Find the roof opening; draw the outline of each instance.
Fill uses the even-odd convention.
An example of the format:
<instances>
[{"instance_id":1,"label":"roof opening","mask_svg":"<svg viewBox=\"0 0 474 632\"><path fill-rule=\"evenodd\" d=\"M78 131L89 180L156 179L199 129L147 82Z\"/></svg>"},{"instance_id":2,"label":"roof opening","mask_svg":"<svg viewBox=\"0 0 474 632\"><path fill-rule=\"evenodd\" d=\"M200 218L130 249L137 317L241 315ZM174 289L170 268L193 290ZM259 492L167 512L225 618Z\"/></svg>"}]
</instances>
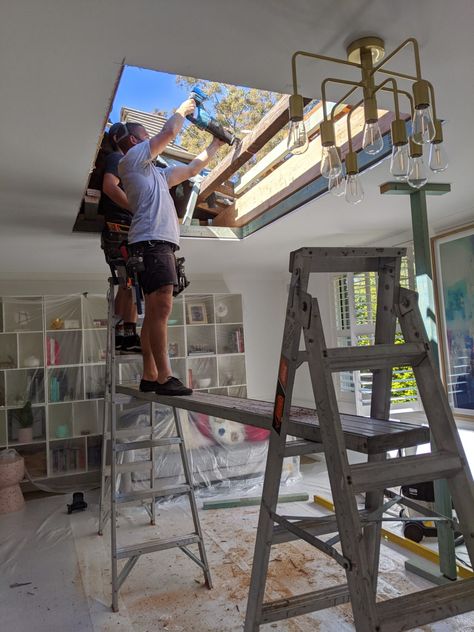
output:
<instances>
[{"instance_id":1,"label":"roof opening","mask_svg":"<svg viewBox=\"0 0 474 632\"><path fill-rule=\"evenodd\" d=\"M235 144L223 146L216 157L195 181L187 181L171 191L182 226L182 237L226 238L241 239L326 191L327 181L320 177L321 144L319 138L319 125L323 117L321 103L316 100L306 99L305 123L310 142L308 152L293 156L287 148L289 96L246 87L223 84L202 79L125 66L113 102L105 132L114 122L140 122L152 136L160 132L167 119L196 86L205 94L204 106L209 115L236 137ZM106 157L112 150L106 133L103 133L94 164L74 227L75 231L99 232L104 224L101 200L102 181ZM210 134L187 122L178 137L168 145L158 161L161 166L189 163L211 140ZM336 133L338 146L342 147L347 140L345 117L350 108L341 105L336 112ZM363 114L361 110L352 116L353 136L363 129ZM380 118L382 132L385 112L381 111Z\"/></svg>"}]
</instances>

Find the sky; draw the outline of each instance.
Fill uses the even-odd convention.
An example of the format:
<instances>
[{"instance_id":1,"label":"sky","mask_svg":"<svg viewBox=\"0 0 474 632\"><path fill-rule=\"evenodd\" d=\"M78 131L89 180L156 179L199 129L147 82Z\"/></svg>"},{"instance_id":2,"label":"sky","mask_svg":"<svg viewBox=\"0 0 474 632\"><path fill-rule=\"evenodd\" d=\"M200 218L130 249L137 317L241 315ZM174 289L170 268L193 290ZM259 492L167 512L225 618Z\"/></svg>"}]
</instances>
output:
<instances>
[{"instance_id":1,"label":"sky","mask_svg":"<svg viewBox=\"0 0 474 632\"><path fill-rule=\"evenodd\" d=\"M120 110L122 106L126 106L147 112L152 112L155 108L160 110L171 111L187 98L188 91L176 85L175 75L129 66L125 66L112 108L110 119L112 123L120 122Z\"/></svg>"}]
</instances>

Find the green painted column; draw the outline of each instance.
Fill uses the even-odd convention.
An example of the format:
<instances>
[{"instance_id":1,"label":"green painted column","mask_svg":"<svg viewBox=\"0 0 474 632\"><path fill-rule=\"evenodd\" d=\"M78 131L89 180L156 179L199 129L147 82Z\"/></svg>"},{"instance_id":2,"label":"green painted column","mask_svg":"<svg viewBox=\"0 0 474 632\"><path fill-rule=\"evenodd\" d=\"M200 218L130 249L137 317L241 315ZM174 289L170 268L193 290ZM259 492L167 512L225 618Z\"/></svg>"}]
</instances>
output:
<instances>
[{"instance_id":1,"label":"green painted column","mask_svg":"<svg viewBox=\"0 0 474 632\"><path fill-rule=\"evenodd\" d=\"M398 182L389 182L381 185L380 189L382 194L410 195L410 200L415 262L416 282L420 309L435 361L439 367L439 353L437 336L432 267L426 198L427 194L440 195L450 191L450 184L431 183L419 190L415 190L406 183ZM438 524L438 542L440 558L440 571L448 579L455 580L457 576L453 530L444 524ZM435 510L448 517L452 517L452 502L446 480L434 481L435 497ZM436 448L431 438L432 449Z\"/></svg>"},{"instance_id":2,"label":"green painted column","mask_svg":"<svg viewBox=\"0 0 474 632\"><path fill-rule=\"evenodd\" d=\"M419 304L426 331L430 342L434 358L439 368L439 354L436 324L432 267L427 214L426 193L423 189L410 193L410 200L412 220L417 290L419 297ZM438 524L438 542L440 557L440 569L444 576L453 580L457 578L454 538L453 530L447 524ZM434 482L435 498L435 511L452 518L452 502L446 480L438 480ZM431 439L432 449L436 448L433 437Z\"/></svg>"}]
</instances>

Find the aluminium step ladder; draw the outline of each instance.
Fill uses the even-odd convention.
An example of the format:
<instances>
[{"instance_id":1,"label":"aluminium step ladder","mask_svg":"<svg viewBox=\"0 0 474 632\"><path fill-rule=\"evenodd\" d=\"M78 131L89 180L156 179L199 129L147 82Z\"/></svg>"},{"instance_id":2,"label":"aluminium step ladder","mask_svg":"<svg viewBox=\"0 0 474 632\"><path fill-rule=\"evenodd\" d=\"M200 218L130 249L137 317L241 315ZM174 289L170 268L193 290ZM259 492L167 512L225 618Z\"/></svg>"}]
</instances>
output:
<instances>
[{"instance_id":1,"label":"aluminium step ladder","mask_svg":"<svg viewBox=\"0 0 474 632\"><path fill-rule=\"evenodd\" d=\"M118 591L142 554L178 547L202 569L206 586L212 589L212 581L206 554L194 491L193 477L185 444L182 425L179 411L173 408L173 413L176 435L171 437L156 438L157 425L155 421L155 402L149 402L149 416L150 422L148 427L117 429L117 408L123 405L124 398L117 393L117 365L121 362L128 362L136 356L118 356L115 352L114 325L116 320L114 314L114 287L119 281L110 277L108 296L107 357L106 366L103 429L100 505L98 534L102 536L106 524L110 519L111 549L112 596L112 610L118 612ZM117 505L123 503L142 502L150 517L150 525L155 525L155 500L170 495L184 495L188 496L194 528L194 532L165 539L151 539L145 542L128 546L119 546L117 538ZM185 484L162 488L155 485L155 447L178 445L182 462ZM119 479L125 473L130 473L138 470L150 472L150 489L123 492L119 490ZM129 451L144 448L149 450L149 460L125 463L123 458ZM189 545L198 545L198 555L189 549ZM124 566L119 571L119 560L126 560Z\"/></svg>"},{"instance_id":2,"label":"aluminium step ladder","mask_svg":"<svg viewBox=\"0 0 474 632\"><path fill-rule=\"evenodd\" d=\"M377 603L377 583L380 548L380 531L384 508L384 490L391 487L443 478L447 480L471 562L474 563L474 485L445 392L431 354L418 306L416 293L399 287L400 261L405 249L363 248L350 249L330 248L303 248L290 254L291 279L274 407L273 420L254 555L244 632L258 632L260 625L351 602L356 632L399 632L474 609L474 578L458 581ZM392 367L412 365L431 432L438 447L437 451L425 454L387 459L387 446L368 453L368 462L349 466L345 437L338 409L332 373L370 368L373 372L371 412L366 424L389 419ZM290 411L296 370L304 362L308 362L322 444L314 446L325 455L336 514L319 518L283 516L276 513L283 457L288 454L287 434L298 437L298 426L291 422ZM307 293L310 274L317 272L350 272L375 271L378 277L375 343L368 347L327 348L317 299ZM300 538L330 556L345 569L347 583L283 599L263 603L271 546ZM394 344L397 318L404 338L405 344ZM356 494L365 493L365 509L358 510ZM319 536L335 533L339 536L324 540ZM300 351L301 332L304 336L305 350ZM339 539L341 552L333 546ZM308 448L300 440L302 453ZM298 453L296 442L292 453Z\"/></svg>"}]
</instances>

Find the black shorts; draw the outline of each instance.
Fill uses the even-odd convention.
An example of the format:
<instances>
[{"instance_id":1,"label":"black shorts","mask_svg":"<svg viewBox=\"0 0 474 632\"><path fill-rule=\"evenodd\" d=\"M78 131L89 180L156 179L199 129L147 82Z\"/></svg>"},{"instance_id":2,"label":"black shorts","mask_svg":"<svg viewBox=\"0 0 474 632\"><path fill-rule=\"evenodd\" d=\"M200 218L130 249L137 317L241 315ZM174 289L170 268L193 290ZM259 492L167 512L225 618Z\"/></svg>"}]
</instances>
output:
<instances>
[{"instance_id":1,"label":"black shorts","mask_svg":"<svg viewBox=\"0 0 474 632\"><path fill-rule=\"evenodd\" d=\"M171 285L176 289L178 285L178 281L176 267L176 260L174 252L178 247L174 244L167 242L152 241L150 242L141 242L129 246L133 252L134 247L143 248L143 254L145 270L138 275L141 287L145 295L152 293L161 287Z\"/></svg>"}]
</instances>

